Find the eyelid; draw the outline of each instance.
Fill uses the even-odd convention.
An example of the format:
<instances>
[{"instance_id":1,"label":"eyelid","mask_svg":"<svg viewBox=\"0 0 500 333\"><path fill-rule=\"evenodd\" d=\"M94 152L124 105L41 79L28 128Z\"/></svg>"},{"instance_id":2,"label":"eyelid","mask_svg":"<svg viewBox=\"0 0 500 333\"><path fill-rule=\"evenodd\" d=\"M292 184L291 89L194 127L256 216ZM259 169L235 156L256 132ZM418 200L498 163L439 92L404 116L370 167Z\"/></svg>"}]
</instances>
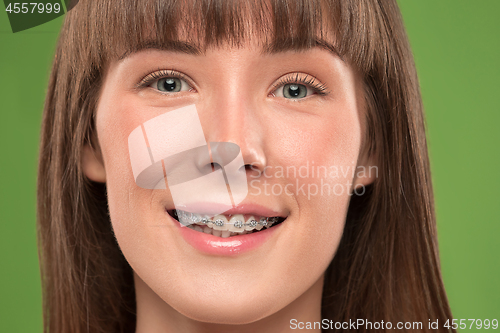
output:
<instances>
[{"instance_id":1,"label":"eyelid","mask_svg":"<svg viewBox=\"0 0 500 333\"><path fill-rule=\"evenodd\" d=\"M148 87L149 86L156 81L163 78L170 77L174 77L186 81L190 87L194 89L193 80L185 74L175 70L171 69L167 70L163 69L158 69L158 70L150 73L143 77L137 85L138 88Z\"/></svg>"},{"instance_id":2,"label":"eyelid","mask_svg":"<svg viewBox=\"0 0 500 333\"><path fill-rule=\"evenodd\" d=\"M274 93L278 88L287 84L291 84L296 83L305 85L309 87L316 93L319 95L326 95L330 93L326 86L322 83L315 77L309 74L296 72L297 73L292 73L286 74L280 77L277 82L272 85L270 93Z\"/></svg>"}]
</instances>

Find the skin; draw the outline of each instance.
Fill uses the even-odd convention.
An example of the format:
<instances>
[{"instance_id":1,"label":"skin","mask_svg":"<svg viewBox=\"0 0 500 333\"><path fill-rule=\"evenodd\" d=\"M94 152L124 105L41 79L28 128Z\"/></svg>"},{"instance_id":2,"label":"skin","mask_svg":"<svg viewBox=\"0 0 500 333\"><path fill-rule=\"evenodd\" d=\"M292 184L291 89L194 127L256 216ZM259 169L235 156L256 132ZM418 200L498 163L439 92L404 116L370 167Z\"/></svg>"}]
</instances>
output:
<instances>
[{"instance_id":1,"label":"skin","mask_svg":"<svg viewBox=\"0 0 500 333\"><path fill-rule=\"evenodd\" d=\"M290 319L301 321L321 321L321 299L324 274L338 247L342 234L352 189L373 182L372 174L353 175L352 170L357 166L367 167L374 164L362 153L365 112L362 83L355 70L333 53L320 48L265 54L259 46L249 43L239 48L223 47L207 50L202 56L162 50L143 50L111 63L107 71L96 114L96 125L100 151L95 153L89 146L84 147L83 167L87 178L107 183L109 210L114 231L120 247L134 271L137 302L137 332L278 332L290 330ZM288 214L288 218L261 247L231 258L201 253L186 243L164 211L165 206L173 203L168 190L145 190L135 184L129 160L127 139L132 130L148 119L189 104L196 105L207 141L233 142L239 145L248 168L248 180L255 180L246 201ZM300 100L284 98L274 84L291 72L312 76L329 91L326 95L312 94ZM146 75L159 69L174 69L188 76L192 90L169 94L160 92L153 86L139 88L135 87ZM351 172L321 179L316 177L277 176L275 172L281 166L298 168L310 165L343 168ZM326 195L308 195L307 186L322 182L333 188L338 183L344 189L341 193ZM265 195L264 186L286 188L289 194ZM304 191L298 191L297 186L305 185Z\"/></svg>"}]
</instances>

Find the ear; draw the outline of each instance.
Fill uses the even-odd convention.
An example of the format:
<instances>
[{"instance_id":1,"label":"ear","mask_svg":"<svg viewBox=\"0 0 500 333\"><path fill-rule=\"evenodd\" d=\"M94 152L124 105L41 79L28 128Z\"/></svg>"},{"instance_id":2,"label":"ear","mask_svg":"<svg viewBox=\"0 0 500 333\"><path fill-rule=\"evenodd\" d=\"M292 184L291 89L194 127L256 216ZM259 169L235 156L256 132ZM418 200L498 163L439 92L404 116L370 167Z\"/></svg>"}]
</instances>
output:
<instances>
[{"instance_id":1,"label":"ear","mask_svg":"<svg viewBox=\"0 0 500 333\"><path fill-rule=\"evenodd\" d=\"M359 159L353 183L353 190L359 188L372 184L379 175L378 174L379 170L375 155L374 153L371 154L365 153Z\"/></svg>"},{"instance_id":2,"label":"ear","mask_svg":"<svg viewBox=\"0 0 500 333\"><path fill-rule=\"evenodd\" d=\"M103 160L100 152L96 152L89 144L85 144L83 148L82 155L82 162L81 160L83 171L86 177L93 181L98 182L105 183L106 179L106 175Z\"/></svg>"}]
</instances>

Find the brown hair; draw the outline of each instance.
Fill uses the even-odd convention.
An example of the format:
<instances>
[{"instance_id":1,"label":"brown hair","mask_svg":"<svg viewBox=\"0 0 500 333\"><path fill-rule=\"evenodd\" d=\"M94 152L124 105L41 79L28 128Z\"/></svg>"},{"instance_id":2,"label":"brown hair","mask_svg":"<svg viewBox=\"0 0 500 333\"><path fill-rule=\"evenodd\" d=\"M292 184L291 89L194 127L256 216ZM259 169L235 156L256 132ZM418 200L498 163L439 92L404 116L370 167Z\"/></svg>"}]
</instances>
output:
<instances>
[{"instance_id":1,"label":"brown hair","mask_svg":"<svg viewBox=\"0 0 500 333\"><path fill-rule=\"evenodd\" d=\"M238 46L245 39L257 36L274 50L312 48L333 33L336 52L363 74L367 104L367 150L378 160L379 176L363 196L352 197L341 244L326 274L323 296L322 317L335 321L363 318L370 321L421 321L426 332L429 319L445 322L451 315L440 273L432 190L421 99L415 67L396 0L310 0L296 1L276 0L251 2L218 0L169 1L165 0L125 1L82 1L67 14L60 36L52 69L43 118L38 181L38 225L44 308L45 332L135 332L135 299L132 270L123 256L115 239L108 215L105 184L93 183L84 177L80 164L82 148L87 142L98 149L94 127L94 115L105 70L110 61L143 48L173 44L182 39L205 47L228 43Z\"/></svg>"}]
</instances>

